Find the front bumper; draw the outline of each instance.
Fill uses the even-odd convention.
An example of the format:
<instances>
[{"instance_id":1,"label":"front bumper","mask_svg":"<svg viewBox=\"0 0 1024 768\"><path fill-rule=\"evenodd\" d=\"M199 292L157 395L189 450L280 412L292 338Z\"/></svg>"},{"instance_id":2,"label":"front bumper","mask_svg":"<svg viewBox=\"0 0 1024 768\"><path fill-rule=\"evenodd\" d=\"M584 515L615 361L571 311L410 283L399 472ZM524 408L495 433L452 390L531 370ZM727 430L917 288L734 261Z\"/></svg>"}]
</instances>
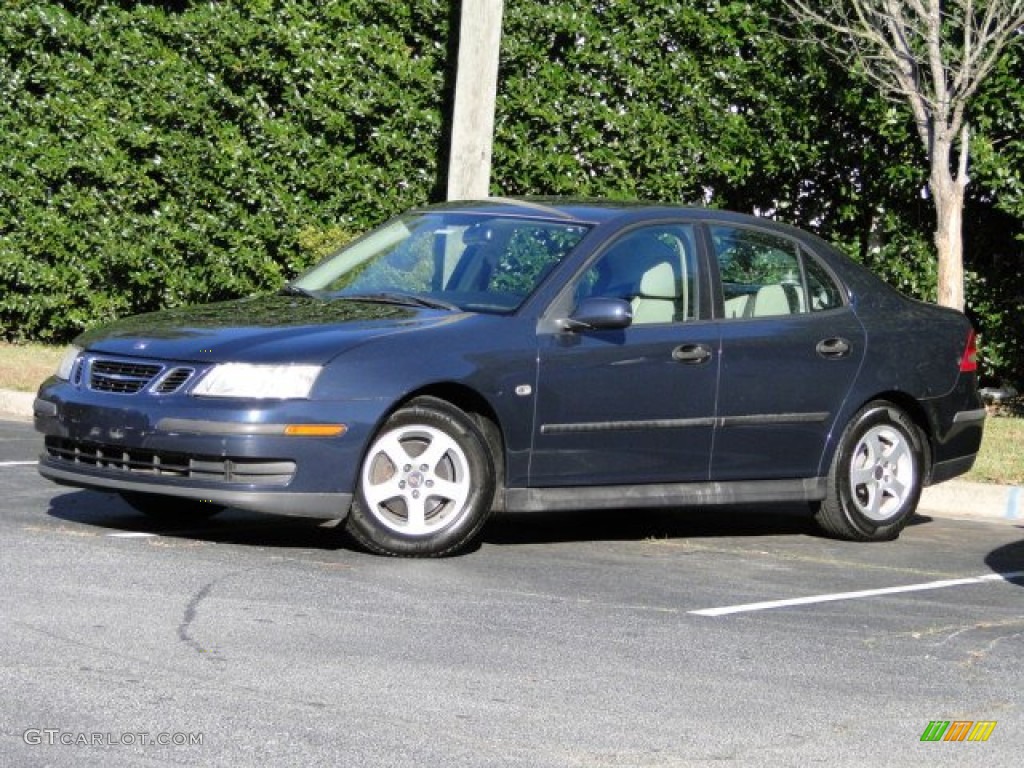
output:
<instances>
[{"instance_id":1,"label":"front bumper","mask_svg":"<svg viewBox=\"0 0 1024 768\"><path fill-rule=\"evenodd\" d=\"M35 428L45 436L45 449L39 460L39 474L62 485L121 492L148 493L202 500L260 512L328 518L345 518L351 504L363 445L378 417L371 401L349 404L306 401L236 402L178 396L171 398L145 398L85 391L53 379L42 388L34 404ZM344 410L346 431L338 436L294 436L286 433L287 425L314 424L337 420Z\"/></svg>"},{"instance_id":2,"label":"front bumper","mask_svg":"<svg viewBox=\"0 0 1024 768\"><path fill-rule=\"evenodd\" d=\"M212 488L182 481L166 482L114 476L109 472L84 470L77 467L70 469L51 460L44 453L39 462L39 471L42 476L59 484L118 492L131 492L155 494L207 501L220 505L266 513L324 518L345 518L352 501L352 493L317 494L313 493L293 493L285 491L268 492L262 489L257 491L228 488Z\"/></svg>"}]
</instances>

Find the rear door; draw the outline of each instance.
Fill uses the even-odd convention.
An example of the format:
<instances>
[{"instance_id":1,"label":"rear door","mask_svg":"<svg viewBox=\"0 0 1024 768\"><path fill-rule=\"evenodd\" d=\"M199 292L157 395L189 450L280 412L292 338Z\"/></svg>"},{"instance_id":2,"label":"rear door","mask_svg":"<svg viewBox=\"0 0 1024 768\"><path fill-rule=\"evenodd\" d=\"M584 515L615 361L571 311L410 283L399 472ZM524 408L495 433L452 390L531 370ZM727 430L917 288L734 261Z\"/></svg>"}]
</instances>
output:
<instances>
[{"instance_id":1,"label":"rear door","mask_svg":"<svg viewBox=\"0 0 1024 768\"><path fill-rule=\"evenodd\" d=\"M712 222L707 228L721 283L721 366L714 455L710 478L716 481L815 477L824 472L821 459L827 438L834 427L836 415L849 392L864 357L865 334L832 274L796 241L773 231Z\"/></svg>"}]
</instances>

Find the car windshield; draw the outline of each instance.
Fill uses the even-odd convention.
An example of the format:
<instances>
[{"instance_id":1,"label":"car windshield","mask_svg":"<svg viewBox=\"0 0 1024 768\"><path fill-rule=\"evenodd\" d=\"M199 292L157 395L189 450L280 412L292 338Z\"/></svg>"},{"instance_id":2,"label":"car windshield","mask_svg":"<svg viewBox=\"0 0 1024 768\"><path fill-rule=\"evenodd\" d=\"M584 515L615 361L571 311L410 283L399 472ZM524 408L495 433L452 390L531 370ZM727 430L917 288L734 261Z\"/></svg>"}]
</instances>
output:
<instances>
[{"instance_id":1,"label":"car windshield","mask_svg":"<svg viewBox=\"0 0 1024 768\"><path fill-rule=\"evenodd\" d=\"M288 292L331 298L347 298L484 312L506 313L516 310L552 269L575 247L589 229L583 225L526 218L445 212L432 212L401 216L332 255L287 286Z\"/></svg>"}]
</instances>

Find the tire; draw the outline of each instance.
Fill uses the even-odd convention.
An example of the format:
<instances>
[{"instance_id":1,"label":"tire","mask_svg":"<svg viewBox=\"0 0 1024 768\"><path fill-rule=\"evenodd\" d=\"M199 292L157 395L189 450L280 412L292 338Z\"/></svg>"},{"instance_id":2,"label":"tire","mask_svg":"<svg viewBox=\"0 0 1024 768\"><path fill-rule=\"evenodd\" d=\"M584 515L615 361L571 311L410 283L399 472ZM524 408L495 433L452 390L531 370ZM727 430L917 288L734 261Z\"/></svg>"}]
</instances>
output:
<instances>
[{"instance_id":1,"label":"tire","mask_svg":"<svg viewBox=\"0 0 1024 768\"><path fill-rule=\"evenodd\" d=\"M155 520L167 523L179 522L184 523L194 523L206 520L223 511L225 507L214 503L189 498L155 494L131 492L121 492L120 497L136 510Z\"/></svg>"},{"instance_id":2,"label":"tire","mask_svg":"<svg viewBox=\"0 0 1024 768\"><path fill-rule=\"evenodd\" d=\"M396 411L376 434L360 468L359 481L353 504L345 523L346 531L360 544L373 553L407 557L439 557L454 554L466 548L477 536L490 516L495 490L494 462L485 437L467 414L443 400L425 396Z\"/></svg>"},{"instance_id":3,"label":"tire","mask_svg":"<svg viewBox=\"0 0 1024 768\"><path fill-rule=\"evenodd\" d=\"M923 484L924 454L920 432L904 412L891 403L876 400L862 408L853 418L844 432L829 471L826 496L816 514L817 523L829 535L852 541L882 541L896 539L915 511L919 501Z\"/></svg>"}]
</instances>

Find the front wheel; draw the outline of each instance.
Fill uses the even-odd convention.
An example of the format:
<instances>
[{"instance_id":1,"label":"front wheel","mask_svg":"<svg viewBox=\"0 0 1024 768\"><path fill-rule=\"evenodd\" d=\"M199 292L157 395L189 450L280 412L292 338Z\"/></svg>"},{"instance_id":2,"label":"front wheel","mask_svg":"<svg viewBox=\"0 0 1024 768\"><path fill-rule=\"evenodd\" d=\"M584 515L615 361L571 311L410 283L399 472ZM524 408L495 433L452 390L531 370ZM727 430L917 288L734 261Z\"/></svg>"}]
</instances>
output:
<instances>
[{"instance_id":1,"label":"front wheel","mask_svg":"<svg viewBox=\"0 0 1024 768\"><path fill-rule=\"evenodd\" d=\"M872 402L856 414L843 434L829 472L826 497L815 516L819 524L829 534L845 539L859 541L878 541L895 539L914 513L920 498L923 482L923 449L919 430L902 410L890 403Z\"/></svg>"},{"instance_id":2,"label":"front wheel","mask_svg":"<svg viewBox=\"0 0 1024 768\"><path fill-rule=\"evenodd\" d=\"M349 534L370 551L395 556L435 557L453 554L467 546L481 530L490 514L495 488L495 470L485 437L465 413L446 402L435 398L423 397L415 400L392 415L374 438L361 465L357 492L345 525Z\"/></svg>"}]
</instances>

